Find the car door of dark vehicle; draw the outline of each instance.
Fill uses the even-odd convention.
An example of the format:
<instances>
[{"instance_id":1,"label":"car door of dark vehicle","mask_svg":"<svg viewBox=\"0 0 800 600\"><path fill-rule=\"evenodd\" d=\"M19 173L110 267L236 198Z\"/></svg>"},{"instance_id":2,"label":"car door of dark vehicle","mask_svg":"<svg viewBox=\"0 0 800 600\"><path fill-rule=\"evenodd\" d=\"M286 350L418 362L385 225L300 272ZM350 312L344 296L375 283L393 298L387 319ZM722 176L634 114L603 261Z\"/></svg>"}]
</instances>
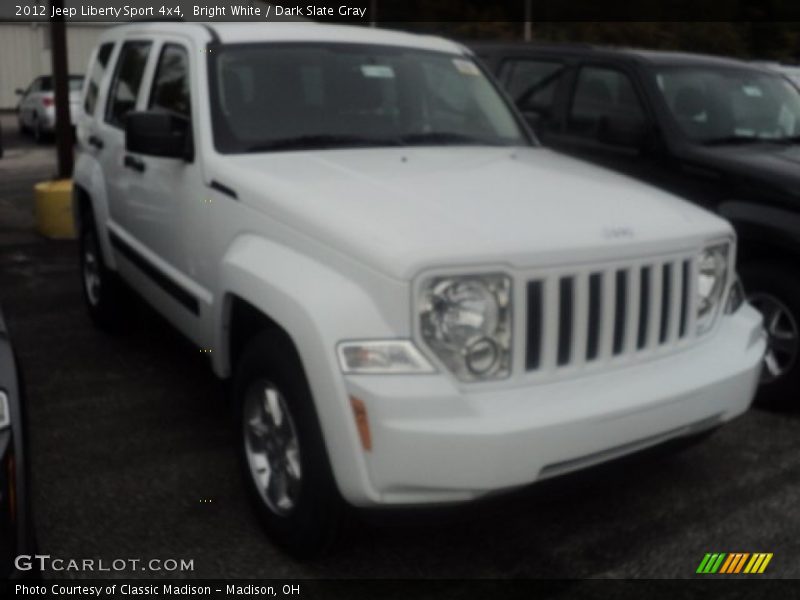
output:
<instances>
[{"instance_id":1,"label":"car door of dark vehicle","mask_svg":"<svg viewBox=\"0 0 800 600\"><path fill-rule=\"evenodd\" d=\"M639 179L713 210L726 195L727 185L718 171L706 165L676 156L667 142L641 82L637 80L635 72L620 65L597 63L586 63L577 67L569 76L568 90L562 104L563 125L550 132L544 143L558 150Z\"/></svg>"},{"instance_id":2,"label":"car door of dark vehicle","mask_svg":"<svg viewBox=\"0 0 800 600\"><path fill-rule=\"evenodd\" d=\"M548 143L555 148L570 154L643 179L649 179L655 175L654 171L657 167L654 162L658 140L656 123L650 115L632 76L617 66L597 64L585 64L577 67L571 74L568 86L569 93L563 103L563 124L557 131L548 136Z\"/></svg>"}]
</instances>

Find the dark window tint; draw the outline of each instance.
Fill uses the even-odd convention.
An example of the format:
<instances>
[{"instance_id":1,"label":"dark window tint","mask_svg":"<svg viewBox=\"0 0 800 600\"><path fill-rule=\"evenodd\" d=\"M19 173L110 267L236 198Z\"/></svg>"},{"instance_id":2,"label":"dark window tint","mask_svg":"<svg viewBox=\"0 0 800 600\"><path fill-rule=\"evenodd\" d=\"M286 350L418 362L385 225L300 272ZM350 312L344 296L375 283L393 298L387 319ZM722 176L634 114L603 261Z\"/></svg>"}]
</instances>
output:
<instances>
[{"instance_id":1,"label":"dark window tint","mask_svg":"<svg viewBox=\"0 0 800 600\"><path fill-rule=\"evenodd\" d=\"M622 120L628 122L645 120L645 115L632 83L624 73L612 69L591 67L581 68L578 76L569 118L568 127L571 133L587 137L598 137L602 135L602 128L607 126L610 121Z\"/></svg>"},{"instance_id":2,"label":"dark window tint","mask_svg":"<svg viewBox=\"0 0 800 600\"><path fill-rule=\"evenodd\" d=\"M28 93L35 92L50 92L54 91L54 84L52 76L43 76L34 81ZM83 77L79 75L69 76L68 83L68 91L80 91L83 84Z\"/></svg>"},{"instance_id":3,"label":"dark window tint","mask_svg":"<svg viewBox=\"0 0 800 600\"><path fill-rule=\"evenodd\" d=\"M227 45L210 56L210 80L215 142L223 152L251 152L316 147L423 145L510 145L527 143L513 116L491 83L472 60L463 56L399 47L358 44L267 44Z\"/></svg>"},{"instance_id":4,"label":"dark window tint","mask_svg":"<svg viewBox=\"0 0 800 600\"><path fill-rule=\"evenodd\" d=\"M150 109L161 110L176 113L187 117L191 114L189 91L188 58L187 52L183 47L169 44L165 46L161 53L156 71L149 104Z\"/></svg>"},{"instance_id":5,"label":"dark window tint","mask_svg":"<svg viewBox=\"0 0 800 600\"><path fill-rule=\"evenodd\" d=\"M106 121L110 124L122 128L125 115L134 109L151 44L150 42L126 42L122 47L117 64L113 83L110 90Z\"/></svg>"},{"instance_id":6,"label":"dark window tint","mask_svg":"<svg viewBox=\"0 0 800 600\"><path fill-rule=\"evenodd\" d=\"M89 76L89 82L84 100L84 109L87 114L93 114L95 109L99 92L99 87L106 69L113 47L113 43L105 43L99 48Z\"/></svg>"},{"instance_id":7,"label":"dark window tint","mask_svg":"<svg viewBox=\"0 0 800 600\"><path fill-rule=\"evenodd\" d=\"M552 110L558 85L564 72L564 66L557 62L524 59L505 61L501 74L501 79L512 98L521 110L548 114Z\"/></svg>"}]
</instances>

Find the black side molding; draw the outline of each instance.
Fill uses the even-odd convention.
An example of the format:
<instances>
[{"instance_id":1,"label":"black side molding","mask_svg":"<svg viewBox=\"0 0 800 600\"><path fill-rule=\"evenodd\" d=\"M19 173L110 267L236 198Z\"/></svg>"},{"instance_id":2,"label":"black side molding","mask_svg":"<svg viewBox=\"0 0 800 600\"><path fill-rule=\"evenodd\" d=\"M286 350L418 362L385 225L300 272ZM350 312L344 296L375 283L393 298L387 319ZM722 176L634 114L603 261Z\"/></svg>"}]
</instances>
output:
<instances>
[{"instance_id":1,"label":"black side molding","mask_svg":"<svg viewBox=\"0 0 800 600\"><path fill-rule=\"evenodd\" d=\"M160 287L188 310L195 315L199 315L199 302L197 298L179 284L165 274L115 233L109 229L109 238L115 249L156 283Z\"/></svg>"},{"instance_id":2,"label":"black side molding","mask_svg":"<svg viewBox=\"0 0 800 600\"><path fill-rule=\"evenodd\" d=\"M238 199L238 194L234 190L215 180L210 180L212 181L208 184L210 188L215 190L230 197L234 199Z\"/></svg>"}]
</instances>

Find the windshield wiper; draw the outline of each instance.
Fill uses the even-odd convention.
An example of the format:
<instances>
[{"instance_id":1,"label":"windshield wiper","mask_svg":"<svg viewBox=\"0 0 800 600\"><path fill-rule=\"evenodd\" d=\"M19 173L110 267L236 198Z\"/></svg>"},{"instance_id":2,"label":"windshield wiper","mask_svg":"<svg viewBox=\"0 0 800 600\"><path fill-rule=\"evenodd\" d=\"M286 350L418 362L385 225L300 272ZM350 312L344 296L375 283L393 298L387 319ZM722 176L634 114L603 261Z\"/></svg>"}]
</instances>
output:
<instances>
[{"instance_id":1,"label":"windshield wiper","mask_svg":"<svg viewBox=\"0 0 800 600\"><path fill-rule=\"evenodd\" d=\"M399 137L402 143L413 145L418 144L453 145L491 145L495 146L499 143L489 141L473 136L462 134L455 132L434 131L430 132L409 134Z\"/></svg>"},{"instance_id":2,"label":"windshield wiper","mask_svg":"<svg viewBox=\"0 0 800 600\"><path fill-rule=\"evenodd\" d=\"M259 152L275 150L310 149L315 149L337 147L364 147L387 146L398 146L401 142L392 138L380 138L352 135L328 134L315 134L280 138L253 145L246 148L246 152Z\"/></svg>"}]
</instances>

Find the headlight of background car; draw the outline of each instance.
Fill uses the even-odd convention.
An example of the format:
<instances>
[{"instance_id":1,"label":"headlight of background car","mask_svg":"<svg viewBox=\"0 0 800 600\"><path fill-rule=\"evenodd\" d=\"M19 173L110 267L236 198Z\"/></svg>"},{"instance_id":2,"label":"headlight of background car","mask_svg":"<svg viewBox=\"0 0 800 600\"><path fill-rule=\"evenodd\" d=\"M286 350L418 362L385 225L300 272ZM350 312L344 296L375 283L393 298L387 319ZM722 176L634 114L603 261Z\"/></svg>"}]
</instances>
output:
<instances>
[{"instance_id":1,"label":"headlight of background car","mask_svg":"<svg viewBox=\"0 0 800 600\"><path fill-rule=\"evenodd\" d=\"M511 365L511 292L512 286L510 277L502 274L488 274L430 278L423 284L419 307L422 335L426 344L455 376L464 381L499 379L509 376Z\"/></svg>"},{"instance_id":2,"label":"headlight of background car","mask_svg":"<svg viewBox=\"0 0 800 600\"><path fill-rule=\"evenodd\" d=\"M719 310L727 281L730 245L729 243L722 243L705 248L698 257L698 269L697 292L698 301L697 312L697 333L702 334L710 329Z\"/></svg>"},{"instance_id":3,"label":"headlight of background car","mask_svg":"<svg viewBox=\"0 0 800 600\"><path fill-rule=\"evenodd\" d=\"M2 391L0 391L0 430L1 430L9 426L10 422L10 412L7 395Z\"/></svg>"}]
</instances>

